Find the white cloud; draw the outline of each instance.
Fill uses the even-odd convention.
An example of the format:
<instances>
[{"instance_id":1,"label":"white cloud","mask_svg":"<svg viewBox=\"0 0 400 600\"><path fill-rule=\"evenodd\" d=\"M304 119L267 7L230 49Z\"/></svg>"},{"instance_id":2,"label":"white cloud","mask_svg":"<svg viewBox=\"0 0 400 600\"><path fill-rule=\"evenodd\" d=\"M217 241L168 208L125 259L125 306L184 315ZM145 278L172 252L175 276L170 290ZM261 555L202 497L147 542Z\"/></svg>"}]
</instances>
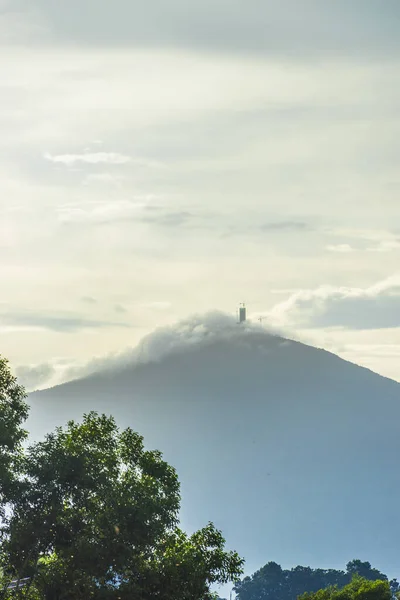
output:
<instances>
[{"instance_id":1,"label":"white cloud","mask_svg":"<svg viewBox=\"0 0 400 600\"><path fill-rule=\"evenodd\" d=\"M122 188L122 185L124 177L120 175L118 175L111 173L106 172L102 173L90 173L87 175L82 183L84 186L93 185L99 185L103 186L104 184L120 188Z\"/></svg>"},{"instance_id":2,"label":"white cloud","mask_svg":"<svg viewBox=\"0 0 400 600\"><path fill-rule=\"evenodd\" d=\"M383 253L395 251L400 249L400 239L391 239L393 240L389 240L383 241L374 246L370 247L369 246L366 250L369 252L381 252Z\"/></svg>"},{"instance_id":3,"label":"white cloud","mask_svg":"<svg viewBox=\"0 0 400 600\"><path fill-rule=\"evenodd\" d=\"M34 330L41 331L45 330L50 331L67 333L87 329L97 330L104 327L109 328L121 327L128 328L132 326L129 322L118 322L92 318L79 314L62 312L38 311L33 310L25 311L19 311L9 307L8 310L2 310L0 314L0 331L4 328L15 327L17 331L25 328L29 331Z\"/></svg>"},{"instance_id":4,"label":"white cloud","mask_svg":"<svg viewBox=\"0 0 400 600\"><path fill-rule=\"evenodd\" d=\"M131 157L122 154L110 152L99 152L93 153L87 152L83 154L70 154L56 155L54 156L48 153L43 156L48 160L55 163L61 163L67 166L71 166L77 163L85 163L94 165L95 164L104 163L118 165L125 164L131 162Z\"/></svg>"},{"instance_id":5,"label":"white cloud","mask_svg":"<svg viewBox=\"0 0 400 600\"><path fill-rule=\"evenodd\" d=\"M239 327L235 318L229 315L219 312L210 312L204 315L194 315L170 326L159 328L143 338L134 350L123 354L112 361L106 360L104 364L108 368L114 368L119 364L123 365L130 362L140 363L157 362L166 356L176 351L187 350L194 346L207 344L213 340L220 340L241 337L247 333L260 332L260 326L247 321L243 326ZM95 361L94 365L99 364Z\"/></svg>"},{"instance_id":6,"label":"white cloud","mask_svg":"<svg viewBox=\"0 0 400 600\"><path fill-rule=\"evenodd\" d=\"M69 204L59 207L57 211L59 220L64 223L108 223L138 217L143 208L147 206L146 198L142 198L135 201L122 200L109 202L97 202Z\"/></svg>"},{"instance_id":7,"label":"white cloud","mask_svg":"<svg viewBox=\"0 0 400 600\"><path fill-rule=\"evenodd\" d=\"M171 307L171 303L167 301L154 301L152 302L145 303L142 305L145 309L146 308L163 311L164 310L169 310Z\"/></svg>"},{"instance_id":8,"label":"white cloud","mask_svg":"<svg viewBox=\"0 0 400 600\"><path fill-rule=\"evenodd\" d=\"M339 252L361 251L382 253L395 251L400 249L400 233L381 229L359 229L337 228L339 229L328 230L325 232L329 235L339 237L345 240L350 240L358 245L355 247L347 243L327 246L327 250Z\"/></svg>"},{"instance_id":9,"label":"white cloud","mask_svg":"<svg viewBox=\"0 0 400 600\"><path fill-rule=\"evenodd\" d=\"M20 384L24 386L28 392L40 389L43 389L51 384L53 379L56 380L57 372L54 366L48 362L43 364L35 365L28 365L17 367L15 372Z\"/></svg>"},{"instance_id":10,"label":"white cloud","mask_svg":"<svg viewBox=\"0 0 400 600\"><path fill-rule=\"evenodd\" d=\"M373 329L395 327L400 324L400 275L396 275L366 288L346 287L322 286L312 290L301 290L293 294L286 300L276 305L265 315L271 323L283 326L324 328L325 327L341 327L353 329Z\"/></svg>"},{"instance_id":11,"label":"white cloud","mask_svg":"<svg viewBox=\"0 0 400 600\"><path fill-rule=\"evenodd\" d=\"M351 228L336 228L327 231L332 235L349 238L351 239L366 240L367 241L380 242L387 239L392 239L396 235L386 230L379 229Z\"/></svg>"},{"instance_id":12,"label":"white cloud","mask_svg":"<svg viewBox=\"0 0 400 600\"><path fill-rule=\"evenodd\" d=\"M330 245L326 246L326 249L331 252L345 253L349 253L354 251L354 248L348 244L340 244L336 245Z\"/></svg>"},{"instance_id":13,"label":"white cloud","mask_svg":"<svg viewBox=\"0 0 400 600\"><path fill-rule=\"evenodd\" d=\"M193 348L206 345L214 341L220 341L228 339L236 340L236 343L246 343L246 335L258 333L277 335L279 330L263 328L257 323L247 322L239 327L235 317L219 312L210 312L203 315L194 315L171 325L157 328L151 333L143 337L134 348L128 348L123 351L96 357L85 363L71 360L58 361L56 365L53 361L48 371L48 379L52 385L88 376L96 372L114 371L129 366L158 362L167 356L180 351L189 351ZM46 372L45 365L31 365L27 367L21 366L16 370L25 376L25 381ZM45 386L44 376L40 381ZM158 303L151 303L152 307Z\"/></svg>"}]
</instances>

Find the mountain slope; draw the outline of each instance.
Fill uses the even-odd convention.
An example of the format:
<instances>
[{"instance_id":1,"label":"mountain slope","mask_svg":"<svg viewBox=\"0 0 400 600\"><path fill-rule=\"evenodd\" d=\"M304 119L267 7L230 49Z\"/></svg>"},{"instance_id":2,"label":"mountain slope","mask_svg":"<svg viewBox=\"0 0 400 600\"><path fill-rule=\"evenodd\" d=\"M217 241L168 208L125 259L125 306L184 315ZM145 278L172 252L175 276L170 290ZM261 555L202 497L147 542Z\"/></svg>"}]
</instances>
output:
<instances>
[{"instance_id":1,"label":"mountain slope","mask_svg":"<svg viewBox=\"0 0 400 600\"><path fill-rule=\"evenodd\" d=\"M247 558L250 570L272 559L285 565L304 564L339 566L356 556L367 559L388 572L397 568L397 541L400 537L400 512L398 505L400 478L397 466L400 444L397 429L400 416L400 385L321 350L275 336L254 327L238 328L230 325L224 332L202 336L201 341L190 344L183 343L145 363L138 361L48 390L30 395L32 411L29 425L34 438L71 418L79 418L85 411L96 410L114 414L122 426L129 425L144 435L147 446L162 449L166 459L177 468L182 484L182 515L184 527L195 528L210 520L223 529L229 543Z\"/></svg>"}]
</instances>

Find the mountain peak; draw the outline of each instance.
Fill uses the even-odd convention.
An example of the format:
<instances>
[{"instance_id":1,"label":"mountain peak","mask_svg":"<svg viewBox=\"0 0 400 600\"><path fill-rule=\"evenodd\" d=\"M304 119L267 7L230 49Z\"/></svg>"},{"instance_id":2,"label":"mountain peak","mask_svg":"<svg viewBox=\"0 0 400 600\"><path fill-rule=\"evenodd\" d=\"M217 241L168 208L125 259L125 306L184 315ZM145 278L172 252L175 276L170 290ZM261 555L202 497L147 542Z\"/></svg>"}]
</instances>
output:
<instances>
[{"instance_id":1,"label":"mountain peak","mask_svg":"<svg viewBox=\"0 0 400 600\"><path fill-rule=\"evenodd\" d=\"M400 450L397 425L400 415L400 385L321 350L288 339L250 323L239 325L233 320L215 312L205 317L196 317L175 327L162 329L144 339L135 350L103 365L98 363L86 377L30 396L32 409L30 427L34 437L39 437L44 431L91 410L113 414L122 426L130 426L142 434L148 446L162 450L166 459L176 467L182 484L182 522L190 530L210 519L223 530L229 543L248 558L248 569L258 568L271 558L284 565L303 564L325 565L343 563L351 556L366 556L379 566L384 560L388 570L395 563L394 542L400 535L398 497L400 490L397 461Z\"/></svg>"}]
</instances>

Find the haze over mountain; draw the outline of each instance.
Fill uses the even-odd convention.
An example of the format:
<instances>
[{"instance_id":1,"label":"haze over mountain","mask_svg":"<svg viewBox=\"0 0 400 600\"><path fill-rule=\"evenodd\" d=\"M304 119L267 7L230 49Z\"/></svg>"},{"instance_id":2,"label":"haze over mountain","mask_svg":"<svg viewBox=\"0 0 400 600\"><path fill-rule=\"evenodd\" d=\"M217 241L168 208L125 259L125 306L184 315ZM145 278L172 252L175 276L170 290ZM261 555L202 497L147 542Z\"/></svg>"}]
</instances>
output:
<instances>
[{"instance_id":1,"label":"haze over mountain","mask_svg":"<svg viewBox=\"0 0 400 600\"><path fill-rule=\"evenodd\" d=\"M190 319L173 327L153 332L132 352L107 361L92 364L81 379L30 395L31 414L28 426L34 439L91 409L113 414L121 426L130 426L142 434L148 447L161 449L166 459L176 467L182 484L182 526L192 529L212 520L223 531L228 543L247 558L247 571L252 571L272 559L284 565L307 564L314 566L340 567L353 557L367 559L393 577L399 569L398 542L400 535L400 512L398 499L400 491L398 422L400 417L400 384L343 360L332 354L285 338L250 323L239 326L228 316L213 314Z\"/></svg>"}]
</instances>

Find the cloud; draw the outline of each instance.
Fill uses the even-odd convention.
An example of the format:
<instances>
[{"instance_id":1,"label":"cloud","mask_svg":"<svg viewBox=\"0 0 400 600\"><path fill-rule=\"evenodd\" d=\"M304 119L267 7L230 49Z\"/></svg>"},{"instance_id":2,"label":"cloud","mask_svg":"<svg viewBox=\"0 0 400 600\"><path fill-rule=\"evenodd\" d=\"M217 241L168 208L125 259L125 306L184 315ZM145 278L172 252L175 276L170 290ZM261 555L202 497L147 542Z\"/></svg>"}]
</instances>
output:
<instances>
[{"instance_id":1,"label":"cloud","mask_svg":"<svg viewBox=\"0 0 400 600\"><path fill-rule=\"evenodd\" d=\"M85 163L93 165L101 163L106 163L112 165L119 165L131 162L131 157L122 154L110 152L98 152L92 153L88 152L83 154L74 154L52 155L47 152L44 156L45 159L54 163L60 163L70 167L78 163Z\"/></svg>"},{"instance_id":2,"label":"cloud","mask_svg":"<svg viewBox=\"0 0 400 600\"><path fill-rule=\"evenodd\" d=\"M56 370L52 364L47 363L36 365L30 365L20 366L15 369L16 375L20 383L30 392L47 386L51 380L56 374Z\"/></svg>"},{"instance_id":3,"label":"cloud","mask_svg":"<svg viewBox=\"0 0 400 600\"><path fill-rule=\"evenodd\" d=\"M282 326L301 327L342 327L352 329L375 329L397 327L400 323L400 275L395 275L372 286L365 288L322 286L314 290L301 290L293 294L285 301L278 304L265 315L271 322Z\"/></svg>"},{"instance_id":4,"label":"cloud","mask_svg":"<svg viewBox=\"0 0 400 600\"><path fill-rule=\"evenodd\" d=\"M168 326L156 328L153 332L143 337L135 347L127 348L123 351L95 357L88 361L70 360L53 360L48 364L31 365L19 367L17 373L30 390L37 386L46 387L89 376L98 372L117 372L122 369L140 364L146 364L158 362L177 352L189 352L193 349L206 346L212 342L228 340L233 343L245 345L250 342L254 343L254 334L272 337L283 336L328 349L351 361L371 368L384 362L381 372L396 379L399 375L397 359L400 354L400 328L385 331L371 330L355 331L332 329L326 333L323 329L307 329L297 335L289 334L282 328L273 327L274 318L265 319L261 326L256 319L248 321L239 327L235 318L222 312L210 312L203 315L194 315ZM400 281L393 280L382 282L364 291L370 295L400 293ZM159 301L147 304L146 306L162 309L168 308L168 303ZM291 341L278 342L283 346ZM380 343L373 343L376 338Z\"/></svg>"},{"instance_id":5,"label":"cloud","mask_svg":"<svg viewBox=\"0 0 400 600\"><path fill-rule=\"evenodd\" d=\"M123 314L127 313L127 309L123 306L121 304L117 304L114 306L114 310L116 313Z\"/></svg>"},{"instance_id":6,"label":"cloud","mask_svg":"<svg viewBox=\"0 0 400 600\"><path fill-rule=\"evenodd\" d=\"M326 246L326 250L330 252L345 253L349 253L354 251L354 248L348 244L339 244L335 245L330 245Z\"/></svg>"},{"instance_id":7,"label":"cloud","mask_svg":"<svg viewBox=\"0 0 400 600\"><path fill-rule=\"evenodd\" d=\"M224 239L235 236L251 236L254 240L254 236L261 234L264 239L264 234L268 234L272 235L277 234L274 238L274 242L279 242L281 238L278 234L298 234L312 232L316 232L315 227L308 222L288 219L289 220L273 220L265 222L260 225L259 221L263 218L262 214L257 214L250 220L249 218L245 219L236 217L234 224L228 225L222 235ZM289 238L285 235L284 242L286 244ZM225 222L228 220L225 217Z\"/></svg>"},{"instance_id":8,"label":"cloud","mask_svg":"<svg viewBox=\"0 0 400 600\"><path fill-rule=\"evenodd\" d=\"M366 248L367 253L368 252L376 252L380 253L381 252L383 253L395 251L400 249L400 239L395 239L391 240L386 240L382 241L374 246L373 246Z\"/></svg>"},{"instance_id":9,"label":"cloud","mask_svg":"<svg viewBox=\"0 0 400 600\"><path fill-rule=\"evenodd\" d=\"M229 338L241 335L247 331L259 331L259 327L246 322L245 327L239 328L235 318L220 312L210 312L204 315L194 315L173 325L159 328L143 338L132 351L125 352L111 360L107 357L105 361L109 368L125 365L132 362L137 363L157 362L169 354L183 349L187 350L194 346L206 344L212 340ZM103 363L104 359L94 361L89 365L90 369Z\"/></svg>"},{"instance_id":10,"label":"cloud","mask_svg":"<svg viewBox=\"0 0 400 600\"><path fill-rule=\"evenodd\" d=\"M106 173L90 173L87 175L82 183L85 186L95 185L102 186L107 185L116 187L121 189L123 178L119 175L117 175L105 172Z\"/></svg>"},{"instance_id":11,"label":"cloud","mask_svg":"<svg viewBox=\"0 0 400 600\"><path fill-rule=\"evenodd\" d=\"M167 301L155 301L151 302L142 304L143 307L158 310L167 310L171 308L171 303Z\"/></svg>"},{"instance_id":12,"label":"cloud","mask_svg":"<svg viewBox=\"0 0 400 600\"><path fill-rule=\"evenodd\" d=\"M187 224L194 217L193 213L186 211L170 211L172 212L167 212L156 215L146 216L141 218L142 222L152 223L163 226L168 227L175 227L181 225Z\"/></svg>"},{"instance_id":13,"label":"cloud","mask_svg":"<svg viewBox=\"0 0 400 600\"><path fill-rule=\"evenodd\" d=\"M126 349L121 352L96 357L85 363L68 361L58 364L57 371L57 384L91 375L97 372L104 372L117 371L128 366L158 362L167 356L182 351L187 352L194 348L205 346L214 341L220 341L228 339L235 340L240 344L246 343L246 336L255 333L267 336L276 335L280 333L277 329L264 327L259 324L248 321L239 327L235 318L222 312L215 311L200 315L193 315L169 326L156 328L153 332L143 337L135 347ZM151 303L151 306L167 304L166 303Z\"/></svg>"},{"instance_id":14,"label":"cloud","mask_svg":"<svg viewBox=\"0 0 400 600\"><path fill-rule=\"evenodd\" d=\"M45 16L33 7L18 0L0 0L0 46L26 43L41 40L48 40L48 23Z\"/></svg>"},{"instance_id":15,"label":"cloud","mask_svg":"<svg viewBox=\"0 0 400 600\"><path fill-rule=\"evenodd\" d=\"M70 204L63 205L58 208L57 212L60 222L65 223L107 223L125 221L128 219L139 219L141 215L141 210L147 206L147 197L131 200L133 201L123 200L105 201Z\"/></svg>"},{"instance_id":16,"label":"cloud","mask_svg":"<svg viewBox=\"0 0 400 600\"><path fill-rule=\"evenodd\" d=\"M69 333L87 329L115 328L123 327L124 329L132 326L128 323L93 319L80 316L44 313L25 312L5 313L0 316L0 326L11 327L45 330Z\"/></svg>"},{"instance_id":17,"label":"cloud","mask_svg":"<svg viewBox=\"0 0 400 600\"><path fill-rule=\"evenodd\" d=\"M171 47L195 49L206 52L237 53L279 57L330 56L367 56L392 57L399 53L397 30L399 8L396 0L387 0L384 11L375 0L350 3L343 0L337 0L333 3L316 0L303 0L300 11L297 0L281 0L278 4L272 0L249 0L244 4L220 0L217 4L211 0L194 3L189 12L183 10L184 3L180 0L170 0L167 4L161 0L150 0L144 5L136 0L116 0L112 3L102 2L96 5L95 20L93 16L92 4L73 0L59 4L49 0L37 0L36 4L46 16L55 35L62 40L94 45L152 47L166 48Z\"/></svg>"},{"instance_id":18,"label":"cloud","mask_svg":"<svg viewBox=\"0 0 400 600\"><path fill-rule=\"evenodd\" d=\"M184 210L167 210L160 206L151 205L152 196L138 197L134 200L93 201L62 205L56 210L59 221L65 224L102 224L126 222L132 220L139 224L153 224L162 227L175 227L186 224L195 218L195 214Z\"/></svg>"},{"instance_id":19,"label":"cloud","mask_svg":"<svg viewBox=\"0 0 400 600\"><path fill-rule=\"evenodd\" d=\"M308 223L300 221L278 221L276 222L272 222L266 223L260 226L260 230L268 232L291 231L298 232L305 231L313 229Z\"/></svg>"},{"instance_id":20,"label":"cloud","mask_svg":"<svg viewBox=\"0 0 400 600\"><path fill-rule=\"evenodd\" d=\"M87 304L93 305L97 304L97 300L93 297L89 296L83 296L81 299L81 301Z\"/></svg>"},{"instance_id":21,"label":"cloud","mask_svg":"<svg viewBox=\"0 0 400 600\"><path fill-rule=\"evenodd\" d=\"M159 161L142 158L133 157L123 154L115 152L91 152L89 148L82 153L78 154L64 154L54 155L50 153L45 153L44 157L46 160L56 164L61 164L67 167L73 167L77 164L84 164L94 166L102 164L122 166L128 164L132 164L137 167L144 168L164 168L165 164ZM86 185L91 182L120 183L113 175L107 174L93 174L84 181Z\"/></svg>"},{"instance_id":22,"label":"cloud","mask_svg":"<svg viewBox=\"0 0 400 600\"><path fill-rule=\"evenodd\" d=\"M347 252L356 251L375 252L382 253L395 251L400 249L400 234L397 232L378 229L355 229L340 228L331 230L325 230L326 234L352 241L352 245L344 242L340 244L327 246L327 250L334 252Z\"/></svg>"}]
</instances>

